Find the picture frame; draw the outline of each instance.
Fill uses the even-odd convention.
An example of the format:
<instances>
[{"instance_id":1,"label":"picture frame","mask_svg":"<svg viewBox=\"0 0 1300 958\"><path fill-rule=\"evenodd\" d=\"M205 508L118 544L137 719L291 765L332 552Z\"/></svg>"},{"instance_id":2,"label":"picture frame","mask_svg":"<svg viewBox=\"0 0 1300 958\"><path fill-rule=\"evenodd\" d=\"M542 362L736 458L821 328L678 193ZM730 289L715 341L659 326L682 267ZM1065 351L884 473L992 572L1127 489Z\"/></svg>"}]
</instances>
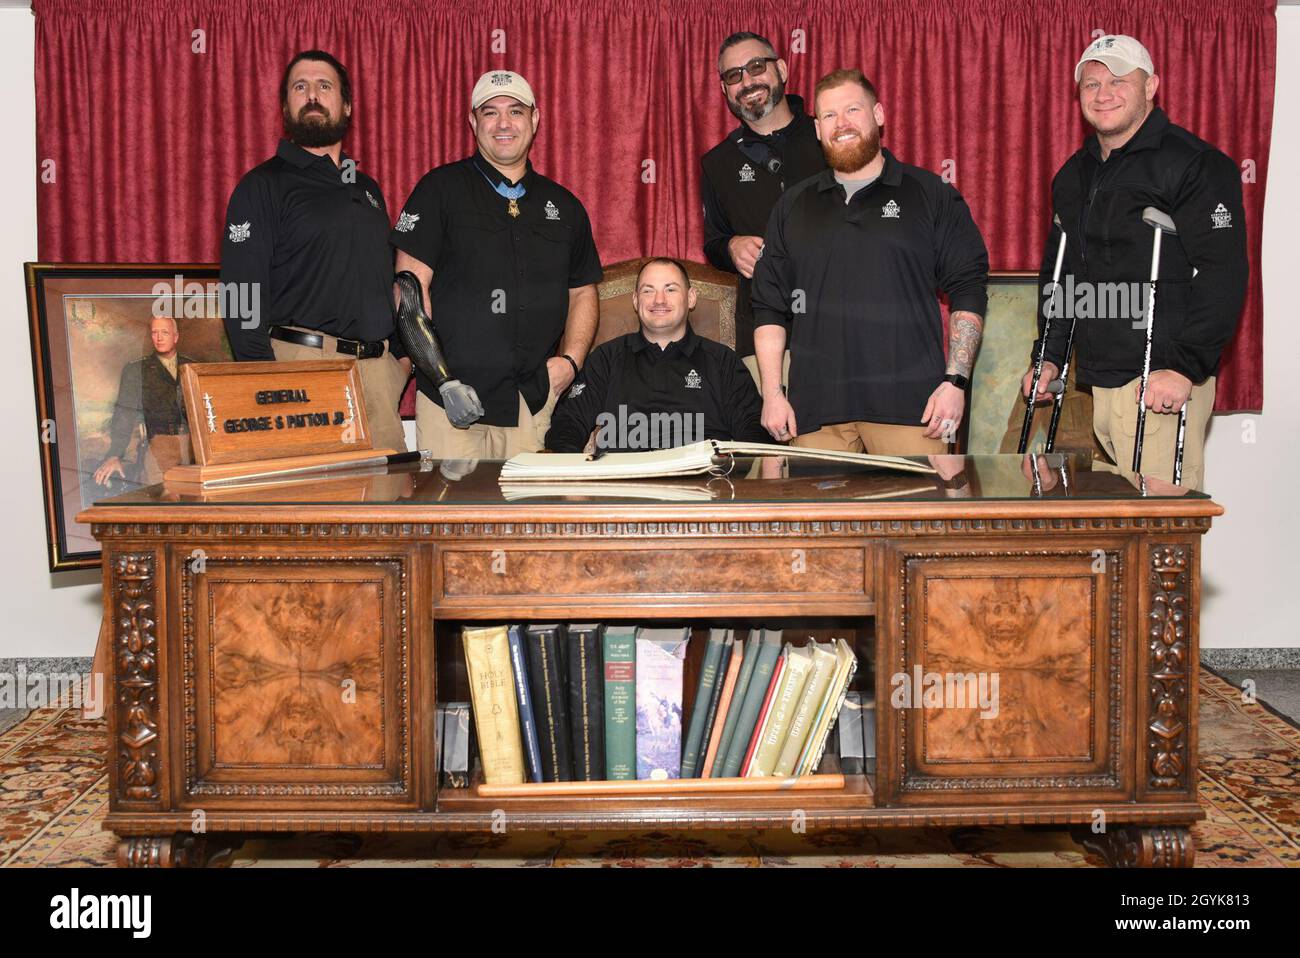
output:
<instances>
[{"instance_id":1,"label":"picture frame","mask_svg":"<svg viewBox=\"0 0 1300 958\"><path fill-rule=\"evenodd\" d=\"M1038 336L1039 274L1031 270L1002 270L990 272L988 288L989 295L980 350L973 370L965 451L971 455L1016 453L1025 410L1020 384L1029 365L1034 342ZM1092 392L1076 387L1071 370L1054 451L1104 456L1092 430ZM1049 402L1036 407L1027 450L1039 452L1045 443L1052 408Z\"/></svg>"},{"instance_id":2,"label":"picture frame","mask_svg":"<svg viewBox=\"0 0 1300 958\"><path fill-rule=\"evenodd\" d=\"M233 359L221 316L218 266L214 264L64 264L24 263L31 339L37 434L42 474L48 565L51 572L99 567L101 551L88 526L75 522L75 516L93 503L159 480L170 463L193 461L179 386L179 367L186 362L225 362ZM165 375L175 375L179 421ZM175 335L169 342L167 332L168 318Z\"/></svg>"}]
</instances>

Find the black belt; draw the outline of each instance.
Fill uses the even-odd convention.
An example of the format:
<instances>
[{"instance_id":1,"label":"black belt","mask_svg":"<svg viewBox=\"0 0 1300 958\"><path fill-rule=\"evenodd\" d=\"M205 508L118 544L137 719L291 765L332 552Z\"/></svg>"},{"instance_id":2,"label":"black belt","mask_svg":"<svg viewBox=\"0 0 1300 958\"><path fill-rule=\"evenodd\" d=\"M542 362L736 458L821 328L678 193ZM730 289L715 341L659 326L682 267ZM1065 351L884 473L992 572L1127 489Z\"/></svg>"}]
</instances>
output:
<instances>
[{"instance_id":1,"label":"black belt","mask_svg":"<svg viewBox=\"0 0 1300 958\"><path fill-rule=\"evenodd\" d=\"M269 337L311 348L322 348L324 344L324 335L305 332L281 326L271 327ZM352 355L359 359L375 358L383 355L386 347L384 342L369 343L336 338L336 352Z\"/></svg>"}]
</instances>

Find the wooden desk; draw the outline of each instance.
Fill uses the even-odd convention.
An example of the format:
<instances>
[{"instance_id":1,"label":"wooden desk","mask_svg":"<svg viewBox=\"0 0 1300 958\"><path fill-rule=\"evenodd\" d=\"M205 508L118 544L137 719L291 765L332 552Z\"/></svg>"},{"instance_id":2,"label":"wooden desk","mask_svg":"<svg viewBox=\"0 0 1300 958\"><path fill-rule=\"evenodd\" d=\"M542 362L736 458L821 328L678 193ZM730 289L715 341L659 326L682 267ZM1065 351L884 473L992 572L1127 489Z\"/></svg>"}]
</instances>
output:
<instances>
[{"instance_id":1,"label":"wooden desk","mask_svg":"<svg viewBox=\"0 0 1300 958\"><path fill-rule=\"evenodd\" d=\"M104 546L104 609L113 629L110 711L111 829L121 837L120 860L129 865L200 863L225 834L282 830L367 832L489 829L500 811L509 829L787 827L800 815L807 828L1067 824L1117 863L1152 866L1190 865L1189 823L1202 817L1195 791L1200 542L1220 507L1201 495L1143 497L1128 480L1079 462L1031 481L1019 456L989 456L945 461L947 480L805 467L795 478L714 480L712 501L553 498L508 501L498 487L496 462L347 478L198 498L171 496L156 486L96 505L80 516ZM844 791L712 796L480 799L472 789L440 789L434 745L435 702L467 698L459 626L468 621L655 620L784 626L789 639L821 626L852 636L878 701L877 773L851 776ZM913 676L922 673L998 676L1000 694L995 718L968 708L889 708L901 675Z\"/></svg>"}]
</instances>

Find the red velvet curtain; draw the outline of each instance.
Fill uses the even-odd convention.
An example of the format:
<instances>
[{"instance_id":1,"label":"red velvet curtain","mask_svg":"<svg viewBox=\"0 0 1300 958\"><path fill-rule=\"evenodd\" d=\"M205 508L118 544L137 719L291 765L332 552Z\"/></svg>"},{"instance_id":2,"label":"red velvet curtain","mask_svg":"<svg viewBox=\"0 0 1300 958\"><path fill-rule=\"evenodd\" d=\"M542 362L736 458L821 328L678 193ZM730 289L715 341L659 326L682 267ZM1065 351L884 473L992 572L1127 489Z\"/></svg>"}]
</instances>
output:
<instances>
[{"instance_id":1,"label":"red velvet curtain","mask_svg":"<svg viewBox=\"0 0 1300 958\"><path fill-rule=\"evenodd\" d=\"M1276 48L1275 0L872 0L749 0L720 4L665 0L545 0L529 4L476 0L392 0L359 4L349 0L35 0L39 256L48 261L212 261L218 258L226 198L243 172L273 153L279 133L278 84L284 64L299 48L329 49L349 67L354 81L354 124L345 148L382 184L393 216L420 175L473 149L466 117L471 85L486 68L507 67L522 71L538 93L542 120L533 163L581 197L591 216L603 262L654 253L703 258L698 158L733 126L716 81L716 46L731 31L747 28L767 35L791 64L790 92L809 93L817 77L835 67L858 65L875 81L888 116L884 142L902 159L940 172L947 163L986 237L994 269L1036 268L1047 230L1050 176L1086 136L1073 90L1072 69L1081 50L1102 31L1134 34L1148 46L1163 80L1158 99L1172 118L1243 163L1252 278L1241 329L1224 360L1217 406L1221 411L1262 408L1260 241L1271 127Z\"/></svg>"}]
</instances>

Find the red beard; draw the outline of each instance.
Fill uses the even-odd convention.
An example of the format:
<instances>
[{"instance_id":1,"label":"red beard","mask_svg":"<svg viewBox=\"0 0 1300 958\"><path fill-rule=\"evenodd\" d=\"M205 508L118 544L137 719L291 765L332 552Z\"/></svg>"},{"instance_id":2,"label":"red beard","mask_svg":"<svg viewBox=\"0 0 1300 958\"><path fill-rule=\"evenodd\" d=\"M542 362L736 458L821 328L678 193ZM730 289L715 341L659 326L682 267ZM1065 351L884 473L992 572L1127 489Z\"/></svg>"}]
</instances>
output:
<instances>
[{"instance_id":1,"label":"red beard","mask_svg":"<svg viewBox=\"0 0 1300 958\"><path fill-rule=\"evenodd\" d=\"M880 131L878 127L864 137L841 144L823 144L823 151L828 164L835 172L848 173L858 171L874 160L880 151Z\"/></svg>"}]
</instances>

